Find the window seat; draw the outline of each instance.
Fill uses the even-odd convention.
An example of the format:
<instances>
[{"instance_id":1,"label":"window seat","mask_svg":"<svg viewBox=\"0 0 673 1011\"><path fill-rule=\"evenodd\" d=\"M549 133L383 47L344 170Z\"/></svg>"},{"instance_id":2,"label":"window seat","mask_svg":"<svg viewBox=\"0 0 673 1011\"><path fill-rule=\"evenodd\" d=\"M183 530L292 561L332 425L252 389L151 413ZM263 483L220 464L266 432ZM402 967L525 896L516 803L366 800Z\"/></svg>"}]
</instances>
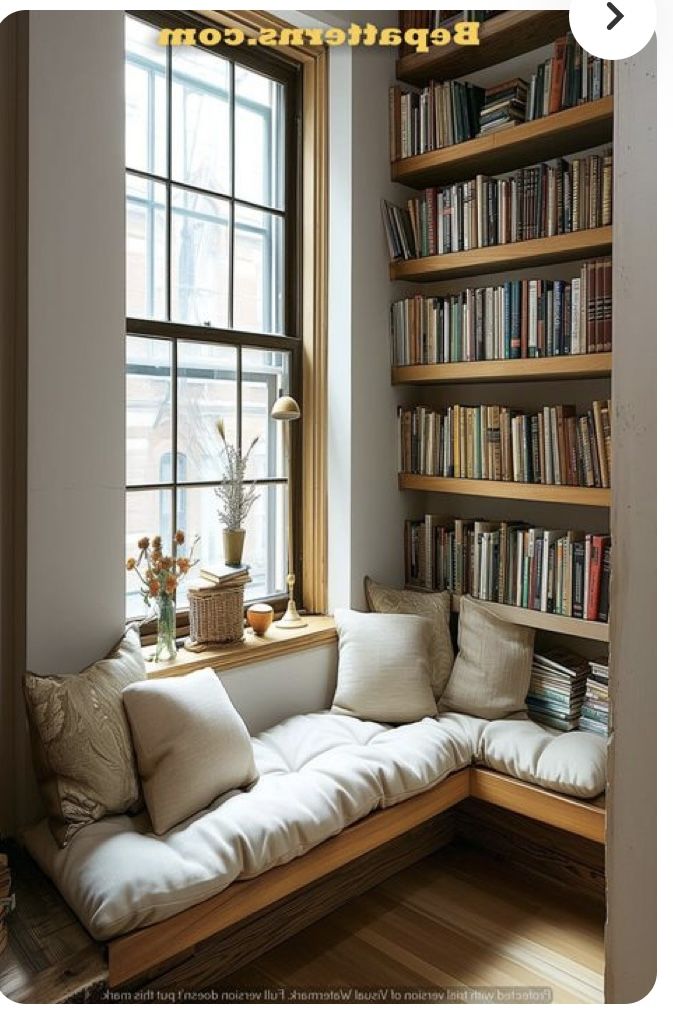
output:
<instances>
[{"instance_id":1,"label":"window seat","mask_svg":"<svg viewBox=\"0 0 673 1011\"><path fill-rule=\"evenodd\" d=\"M116 985L185 950L184 919L194 920L201 940L222 929L222 916L250 915L250 890L256 912L300 887L345 864L474 794L508 807L506 792L493 795L493 780L483 781L482 772L503 782L526 797L534 817L547 820L543 807L564 810L559 826L597 839L602 833L603 811L585 802L604 793L607 745L601 737L584 733L559 734L524 719L485 721L456 713L396 728L326 712L292 717L253 740L260 779L248 792L234 791L160 838L153 835L147 815L109 817L80 831L65 850L58 848L44 822L24 834L28 849L95 939L110 941L110 983ZM151 942L148 950L140 942L143 937ZM517 772L516 780L501 770Z\"/></svg>"}]
</instances>

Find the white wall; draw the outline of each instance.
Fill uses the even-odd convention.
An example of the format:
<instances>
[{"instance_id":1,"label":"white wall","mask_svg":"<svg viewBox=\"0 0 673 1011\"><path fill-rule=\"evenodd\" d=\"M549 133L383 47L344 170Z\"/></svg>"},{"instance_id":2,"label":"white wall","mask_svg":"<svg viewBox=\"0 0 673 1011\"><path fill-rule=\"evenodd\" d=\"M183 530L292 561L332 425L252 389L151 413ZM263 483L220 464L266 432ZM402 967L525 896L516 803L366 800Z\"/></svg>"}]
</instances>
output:
<instances>
[{"instance_id":1,"label":"white wall","mask_svg":"<svg viewBox=\"0 0 673 1011\"><path fill-rule=\"evenodd\" d=\"M643 52L616 65L614 281L613 452L613 562L611 624L611 675L615 731L610 753L607 856L606 1002L628 1003L640 1000L649 992L656 979L656 831L656 575L657 555L656 532L656 253L657 249L656 162L656 41L652 41Z\"/></svg>"}]
</instances>

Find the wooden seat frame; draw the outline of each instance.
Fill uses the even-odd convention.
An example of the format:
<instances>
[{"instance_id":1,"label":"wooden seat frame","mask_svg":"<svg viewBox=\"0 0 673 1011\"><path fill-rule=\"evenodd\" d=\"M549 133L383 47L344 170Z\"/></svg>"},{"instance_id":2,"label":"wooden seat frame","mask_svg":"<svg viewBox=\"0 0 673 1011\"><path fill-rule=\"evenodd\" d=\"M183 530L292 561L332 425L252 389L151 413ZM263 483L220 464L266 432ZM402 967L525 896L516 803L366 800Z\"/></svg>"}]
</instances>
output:
<instances>
[{"instance_id":1,"label":"wooden seat frame","mask_svg":"<svg viewBox=\"0 0 673 1011\"><path fill-rule=\"evenodd\" d=\"M150 977L172 963L189 958L203 942L225 935L231 937L238 927L256 922L265 912L274 909L344 868L352 867L372 853L381 852L395 840L435 820L469 796L598 843L605 842L605 811L600 802L589 803L548 791L487 769L472 767L453 774L433 788L393 807L375 812L291 862L274 868L253 879L237 881L216 896L195 905L162 922L132 932L108 942L109 987L118 989L129 983ZM284 925L284 937L276 937L272 943L276 943L300 929L310 920L297 915L296 911ZM434 833L435 848L448 840L440 833ZM342 902L351 896L344 890ZM414 862L407 852L406 864Z\"/></svg>"}]
</instances>

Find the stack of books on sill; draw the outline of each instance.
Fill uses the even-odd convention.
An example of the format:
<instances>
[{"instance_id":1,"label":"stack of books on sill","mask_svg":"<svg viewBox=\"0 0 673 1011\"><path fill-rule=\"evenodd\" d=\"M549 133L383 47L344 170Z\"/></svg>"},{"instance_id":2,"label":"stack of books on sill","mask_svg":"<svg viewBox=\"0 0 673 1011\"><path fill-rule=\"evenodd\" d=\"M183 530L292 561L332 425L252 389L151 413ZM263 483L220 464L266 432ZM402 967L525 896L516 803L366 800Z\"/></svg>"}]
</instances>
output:
<instances>
[{"instance_id":1,"label":"stack of books on sill","mask_svg":"<svg viewBox=\"0 0 673 1011\"><path fill-rule=\"evenodd\" d=\"M578 277L568 281L530 279L506 282L498 286L470 288L452 295L425 296L420 294L394 302L391 307L391 345L393 366L547 357L602 352L612 350L612 262L609 257L583 263Z\"/></svg>"},{"instance_id":2,"label":"stack of books on sill","mask_svg":"<svg viewBox=\"0 0 673 1011\"><path fill-rule=\"evenodd\" d=\"M614 86L613 63L607 60L602 60L588 53L581 48L572 35L568 34L554 42L553 56L539 65L531 77L527 97L526 120L530 121L591 101L612 95Z\"/></svg>"},{"instance_id":3,"label":"stack of books on sill","mask_svg":"<svg viewBox=\"0 0 673 1011\"><path fill-rule=\"evenodd\" d=\"M519 78L504 82L486 89L480 115L480 134L484 135L519 124L525 120L528 94L528 86L525 81Z\"/></svg>"},{"instance_id":4,"label":"stack of books on sill","mask_svg":"<svg viewBox=\"0 0 673 1011\"><path fill-rule=\"evenodd\" d=\"M525 413L499 405L449 406L443 411L422 407L398 407L398 472L427 476L581 487L609 488L611 484L611 405L609 401L593 401L591 410L577 415L575 405L544 406L538 413Z\"/></svg>"},{"instance_id":5,"label":"stack of books on sill","mask_svg":"<svg viewBox=\"0 0 673 1011\"><path fill-rule=\"evenodd\" d=\"M519 522L466 521L428 513L423 520L406 520L404 551L406 584L411 588L430 590L447 590L456 594L468 594L482 601L519 607L583 620L607 622L609 616L610 566L610 538L604 535L572 530L551 530Z\"/></svg>"},{"instance_id":6,"label":"stack of books on sill","mask_svg":"<svg viewBox=\"0 0 673 1011\"><path fill-rule=\"evenodd\" d=\"M606 226L612 224L612 152L601 155L591 155L569 161L560 158L551 164L542 163L498 179L481 175L472 180L440 188L428 187L421 196L410 199L404 209L383 200L382 207L384 226L391 261L420 258L549 237Z\"/></svg>"},{"instance_id":7,"label":"stack of books on sill","mask_svg":"<svg viewBox=\"0 0 673 1011\"><path fill-rule=\"evenodd\" d=\"M548 649L544 655L536 653L533 658L531 681L526 702L530 717L537 722L562 731L576 730L580 725L580 714L585 694L589 669L586 659L574 653L561 649Z\"/></svg>"},{"instance_id":8,"label":"stack of books on sill","mask_svg":"<svg viewBox=\"0 0 673 1011\"><path fill-rule=\"evenodd\" d=\"M597 661L590 661L590 674L587 681L586 692L581 711L579 722L580 729L597 733L603 736L608 736L612 729L609 693L609 674L608 657Z\"/></svg>"},{"instance_id":9,"label":"stack of books on sill","mask_svg":"<svg viewBox=\"0 0 673 1011\"><path fill-rule=\"evenodd\" d=\"M249 565L245 564L234 566L226 565L223 561L203 564L200 569L200 576L206 585L200 588L207 588L208 584L220 588L234 588L249 582Z\"/></svg>"}]
</instances>

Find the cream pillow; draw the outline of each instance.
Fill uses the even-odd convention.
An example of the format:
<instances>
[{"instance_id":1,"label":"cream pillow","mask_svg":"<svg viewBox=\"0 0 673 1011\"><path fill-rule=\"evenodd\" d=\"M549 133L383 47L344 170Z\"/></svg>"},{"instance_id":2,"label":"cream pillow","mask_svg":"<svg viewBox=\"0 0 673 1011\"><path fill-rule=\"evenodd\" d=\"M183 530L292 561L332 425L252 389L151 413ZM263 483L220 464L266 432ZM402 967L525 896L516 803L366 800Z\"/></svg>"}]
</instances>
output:
<instances>
[{"instance_id":1,"label":"cream pillow","mask_svg":"<svg viewBox=\"0 0 673 1011\"><path fill-rule=\"evenodd\" d=\"M249 786L257 777L250 735L220 680L210 667L186 675L152 680L131 686L124 692L123 699L132 733L145 802L156 834L162 835L177 824L208 807L216 798L230 790Z\"/></svg>"},{"instance_id":2,"label":"cream pillow","mask_svg":"<svg viewBox=\"0 0 673 1011\"><path fill-rule=\"evenodd\" d=\"M535 633L532 629L502 620L484 604L464 595L461 599L458 634L459 651L445 691L439 703L440 712L456 712L490 720L502 718L525 709L525 701L530 682Z\"/></svg>"},{"instance_id":3,"label":"cream pillow","mask_svg":"<svg viewBox=\"0 0 673 1011\"><path fill-rule=\"evenodd\" d=\"M80 828L110 814L123 813L139 804L140 794L131 738L122 701L122 688L146 678L144 661L137 627L131 627L108 656L79 673L62 676L39 676L28 672L24 679L24 693L31 734L34 765L52 833L59 845L64 846Z\"/></svg>"},{"instance_id":4,"label":"cream pillow","mask_svg":"<svg viewBox=\"0 0 673 1011\"><path fill-rule=\"evenodd\" d=\"M449 591L427 592L395 589L375 582L368 575L364 581L366 599L370 611L391 614L413 614L430 619L433 624L433 632L430 657L432 690L436 700L441 697L454 664L454 651L450 633L451 597Z\"/></svg>"},{"instance_id":5,"label":"cream pillow","mask_svg":"<svg viewBox=\"0 0 673 1011\"><path fill-rule=\"evenodd\" d=\"M430 656L433 627L429 619L408 615L367 614L341 609L334 612L339 640L339 659L336 691L331 712L393 724L412 723L426 716L436 715L437 709L430 682Z\"/></svg>"}]
</instances>

